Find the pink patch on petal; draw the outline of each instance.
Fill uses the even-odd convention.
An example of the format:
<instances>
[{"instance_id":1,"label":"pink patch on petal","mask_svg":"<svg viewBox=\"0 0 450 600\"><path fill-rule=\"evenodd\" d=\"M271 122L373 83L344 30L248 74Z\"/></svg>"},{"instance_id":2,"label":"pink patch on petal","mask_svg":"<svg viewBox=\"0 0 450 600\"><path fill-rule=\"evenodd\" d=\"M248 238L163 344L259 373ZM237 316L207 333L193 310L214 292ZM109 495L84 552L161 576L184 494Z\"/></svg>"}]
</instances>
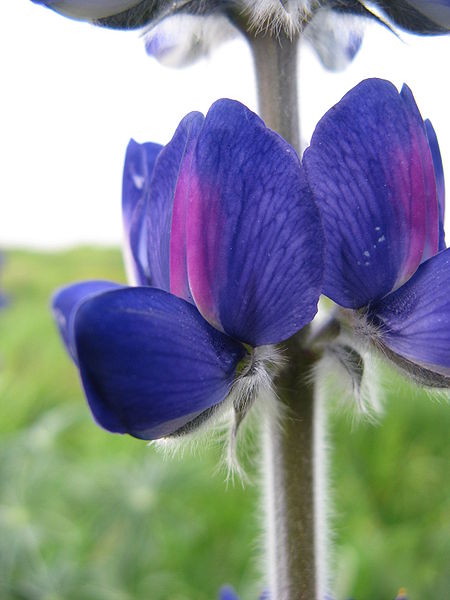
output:
<instances>
[{"instance_id":1,"label":"pink patch on petal","mask_svg":"<svg viewBox=\"0 0 450 600\"><path fill-rule=\"evenodd\" d=\"M189 190L189 169L192 156L188 156L183 162L178 179L175 192L172 213L170 244L170 292L177 296L186 300L190 300L189 286L187 275L186 252L186 212Z\"/></svg>"},{"instance_id":2,"label":"pink patch on petal","mask_svg":"<svg viewBox=\"0 0 450 600\"><path fill-rule=\"evenodd\" d=\"M439 205L436 181L432 156L429 145L425 137L421 141L421 153L423 165L423 169L426 199L426 240L421 263L437 254L439 247Z\"/></svg>"},{"instance_id":3,"label":"pink patch on petal","mask_svg":"<svg viewBox=\"0 0 450 600\"><path fill-rule=\"evenodd\" d=\"M223 331L216 297L217 283L222 277L218 270L222 248L221 243L222 216L220 212L220 201L213 201L218 195L210 192L202 198L199 182L195 175L191 173L187 222L187 259L189 286L196 306L205 319L216 328ZM220 283L226 285L225 280Z\"/></svg>"},{"instance_id":4,"label":"pink patch on petal","mask_svg":"<svg viewBox=\"0 0 450 600\"><path fill-rule=\"evenodd\" d=\"M409 168L403 171L408 174L411 180L401 187L404 191L399 198L394 199L399 203L400 214L397 218L397 223L400 228L404 224L403 232L404 258L393 290L397 289L407 281L415 272L420 264L426 239L426 200L424 190L424 181L422 165L419 153L413 152L410 156L406 156L401 152L398 157L399 162L407 160Z\"/></svg>"}]
</instances>

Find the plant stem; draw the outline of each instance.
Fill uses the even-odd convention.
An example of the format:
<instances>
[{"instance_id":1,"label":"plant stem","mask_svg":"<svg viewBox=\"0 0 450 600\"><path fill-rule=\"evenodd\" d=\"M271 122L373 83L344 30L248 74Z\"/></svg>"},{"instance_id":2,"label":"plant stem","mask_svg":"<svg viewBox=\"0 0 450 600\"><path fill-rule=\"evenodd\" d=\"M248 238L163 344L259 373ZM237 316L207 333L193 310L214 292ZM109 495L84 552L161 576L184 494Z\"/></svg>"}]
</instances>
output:
<instances>
[{"instance_id":1,"label":"plant stem","mask_svg":"<svg viewBox=\"0 0 450 600\"><path fill-rule=\"evenodd\" d=\"M268 33L252 37L248 36L253 55L255 67L259 106L259 112L268 127L276 131L293 146L300 153L300 130L298 106L297 75L297 64L298 36L291 38L281 33L276 37Z\"/></svg>"},{"instance_id":2,"label":"plant stem","mask_svg":"<svg viewBox=\"0 0 450 600\"><path fill-rule=\"evenodd\" d=\"M314 461L316 439L314 393L309 377L316 358L305 346L306 331L304 330L286 342L287 365L276 381L276 390L281 406L278 418L268 417L264 441L265 449L265 469L268 521L268 553L271 597L275 600L316 600L322 592L319 588L317 563L315 482ZM300 140L297 85L297 47L298 37L291 38L281 32L277 37L267 33L252 37L247 33L254 58L258 90L260 115L268 126L278 132L299 152Z\"/></svg>"}]
</instances>

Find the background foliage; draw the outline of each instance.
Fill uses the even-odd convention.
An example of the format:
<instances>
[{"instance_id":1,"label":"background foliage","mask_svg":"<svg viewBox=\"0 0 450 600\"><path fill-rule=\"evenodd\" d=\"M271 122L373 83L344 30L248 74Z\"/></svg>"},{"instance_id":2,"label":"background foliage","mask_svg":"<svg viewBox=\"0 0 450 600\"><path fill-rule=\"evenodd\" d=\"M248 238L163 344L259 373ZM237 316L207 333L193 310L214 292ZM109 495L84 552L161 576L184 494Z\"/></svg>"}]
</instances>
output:
<instances>
[{"instance_id":1,"label":"background foliage","mask_svg":"<svg viewBox=\"0 0 450 600\"><path fill-rule=\"evenodd\" d=\"M125 281L119 250L83 248L56 254L15 251L7 253L2 285L9 297L9 306L0 314L0 482L0 598L7 600L213 600L221 584L231 582L245 600L254 600L261 586L257 554L261 538L259 505L255 487L225 486L224 473L217 470L221 451L218 444L169 460L136 439L107 434L92 423L76 374L61 345L48 308L51 292L61 284L88 278L103 278ZM351 597L357 600L392 599L401 585L408 589L410 600L444 600L450 588L450 520L449 509L450 481L448 474L450 412L446 401L432 400L390 374L386 384L386 414L377 425L354 422L352 417L334 409L330 411L331 474L334 499L333 524L336 549L338 600ZM256 479L257 445L251 453L248 471Z\"/></svg>"}]
</instances>

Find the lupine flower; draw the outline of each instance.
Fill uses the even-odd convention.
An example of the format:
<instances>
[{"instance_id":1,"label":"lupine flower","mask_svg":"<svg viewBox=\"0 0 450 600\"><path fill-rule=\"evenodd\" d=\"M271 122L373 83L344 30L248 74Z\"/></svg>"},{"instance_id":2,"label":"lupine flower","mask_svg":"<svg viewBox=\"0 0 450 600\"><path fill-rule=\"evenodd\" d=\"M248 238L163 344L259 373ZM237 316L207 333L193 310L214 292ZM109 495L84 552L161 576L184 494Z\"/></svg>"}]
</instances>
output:
<instances>
[{"instance_id":1,"label":"lupine flower","mask_svg":"<svg viewBox=\"0 0 450 600\"><path fill-rule=\"evenodd\" d=\"M226 586L222 587L219 593L219 600L239 600L239 599L233 588L230 586Z\"/></svg>"},{"instance_id":2,"label":"lupine flower","mask_svg":"<svg viewBox=\"0 0 450 600\"><path fill-rule=\"evenodd\" d=\"M87 399L96 421L108 430L147 439L154 439L194 428L223 403L235 383L241 361L248 359L247 372L255 366L260 347L286 340L313 319L322 285L323 263L323 240L321 220L296 153L279 135L266 128L262 120L238 102L223 99L212 106L206 117L197 112L185 116L168 146L129 144L124 172L123 207L129 269L136 288L100 281L78 283L60 290L54 298L54 310L65 344L79 369Z\"/></svg>"},{"instance_id":3,"label":"lupine flower","mask_svg":"<svg viewBox=\"0 0 450 600\"><path fill-rule=\"evenodd\" d=\"M197 0L31 0L69 17L88 21L101 26L123 29L147 27L146 42L147 52L166 65L178 67L188 65L237 33L233 24L244 19L250 31L259 32L285 30L290 35L303 31L302 39L310 44L325 67L331 70L342 70L351 62L362 44L363 32L362 20L353 17L363 17L383 22L384 16L391 20L394 24L412 32L424 34L447 33L450 29L450 0L404 0L395 3L379 0L373 3L381 10L381 17L361 0L324 0L320 3L313 0L224 0L207 2Z\"/></svg>"},{"instance_id":4,"label":"lupine flower","mask_svg":"<svg viewBox=\"0 0 450 600\"><path fill-rule=\"evenodd\" d=\"M231 586L225 586L220 589L219 595L219 600L239 600L239 597ZM270 596L268 591L266 590L259 596L259 600L270 600Z\"/></svg>"},{"instance_id":5,"label":"lupine flower","mask_svg":"<svg viewBox=\"0 0 450 600\"><path fill-rule=\"evenodd\" d=\"M179 14L164 20L145 35L145 44L147 53L166 66L183 67L205 55L224 42L234 37L239 33L226 16L221 14L203 15ZM335 71L344 69L353 59L361 47L363 36L361 20L327 8L323 8L314 14L300 39L310 45L326 68Z\"/></svg>"},{"instance_id":6,"label":"lupine flower","mask_svg":"<svg viewBox=\"0 0 450 600\"><path fill-rule=\"evenodd\" d=\"M325 68L332 71L340 71L345 69L353 60L361 48L363 40L363 20L346 13L340 13L332 8L324 6L314 16L308 24L301 39L307 41L318 57Z\"/></svg>"},{"instance_id":7,"label":"lupine flower","mask_svg":"<svg viewBox=\"0 0 450 600\"><path fill-rule=\"evenodd\" d=\"M167 16L180 13L203 15L234 14L247 16L252 27L256 30L283 27L291 31L302 29L314 13L325 8L340 13L346 13L371 17L375 17L364 0L324 0L320 2L313 0L219 0L208 2L201 0L32 0L66 16L91 21L97 24L111 27L128 29L147 25ZM375 0L371 3L377 5L394 23L407 30L425 34L444 33L450 31L450 0L400 0L396 2L385 0Z\"/></svg>"},{"instance_id":8,"label":"lupine flower","mask_svg":"<svg viewBox=\"0 0 450 600\"><path fill-rule=\"evenodd\" d=\"M303 158L311 188L321 211L326 239L324 293L347 311L342 312L358 334L366 335L392 361L416 380L427 385L448 386L450 371L450 253L445 248L443 233L444 193L442 166L436 138L431 123L423 121L410 90L406 85L399 94L393 85L383 80L371 79L360 83L321 119Z\"/></svg>"},{"instance_id":9,"label":"lupine flower","mask_svg":"<svg viewBox=\"0 0 450 600\"><path fill-rule=\"evenodd\" d=\"M380 9L380 15L374 13L371 6L361 0L325 0L319 3L308 0L228 0L218 5L213 3L207 14L202 9L200 17L194 13L188 16L179 13L149 31L146 37L147 52L163 63L172 66L184 66L232 36L234 31L227 21L227 17L234 12L247 17L251 29L257 32L284 29L290 33L303 30L302 40L308 41L326 68L332 70L342 70L351 62L361 46L363 37L363 20L354 17L363 17L383 23L386 16L394 25L415 33L426 34L441 34L450 31L450 0L403 0L399 2L376 1L372 3Z\"/></svg>"}]
</instances>

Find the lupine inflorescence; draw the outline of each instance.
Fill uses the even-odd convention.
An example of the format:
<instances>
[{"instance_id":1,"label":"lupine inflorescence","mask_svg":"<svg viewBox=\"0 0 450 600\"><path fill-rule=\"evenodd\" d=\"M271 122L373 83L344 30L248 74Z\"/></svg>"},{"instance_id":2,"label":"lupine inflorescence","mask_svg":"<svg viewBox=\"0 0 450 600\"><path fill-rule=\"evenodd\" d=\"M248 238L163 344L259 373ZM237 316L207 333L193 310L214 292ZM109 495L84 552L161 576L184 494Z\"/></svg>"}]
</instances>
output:
<instances>
[{"instance_id":1,"label":"lupine inflorescence","mask_svg":"<svg viewBox=\"0 0 450 600\"><path fill-rule=\"evenodd\" d=\"M241 104L226 99L216 102L206 116L194 112L184 118L168 146L130 142L125 163L123 201L127 261L133 288L102 281L78 283L58 291L53 306L64 341L79 369L88 401L96 421L108 430L150 439L191 431L223 404L241 376L250 373L262 347L284 341L308 324L315 315L320 291L344 308L335 317L357 350L362 337L422 384L446 386L450 367L450 264L443 238L444 189L439 151L431 123L424 123L408 87L399 92L387 81L372 79L360 83L321 119L301 163L292 147Z\"/></svg>"},{"instance_id":2,"label":"lupine inflorescence","mask_svg":"<svg viewBox=\"0 0 450 600\"><path fill-rule=\"evenodd\" d=\"M83 282L63 289L54 298L54 310L65 342L80 371L84 388L95 419L108 430L152 439L179 432L203 421L227 397L236 380L238 366L244 359L244 374L255 368L260 347L284 341L313 319L323 281L323 234L320 216L296 152L279 135L266 128L260 118L236 101L220 100L212 106L206 117L194 112L184 118L168 146L130 142L125 165L123 207L129 264L135 288L104 282Z\"/></svg>"}]
</instances>

